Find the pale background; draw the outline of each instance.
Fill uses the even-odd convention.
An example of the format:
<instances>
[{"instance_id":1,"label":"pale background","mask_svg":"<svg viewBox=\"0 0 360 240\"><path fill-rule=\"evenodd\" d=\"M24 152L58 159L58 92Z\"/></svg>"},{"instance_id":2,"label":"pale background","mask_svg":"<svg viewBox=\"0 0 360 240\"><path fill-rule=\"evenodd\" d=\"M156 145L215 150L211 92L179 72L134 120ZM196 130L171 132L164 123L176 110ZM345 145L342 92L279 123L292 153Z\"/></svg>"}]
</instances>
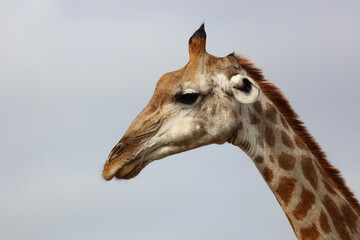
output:
<instances>
[{"instance_id":1,"label":"pale background","mask_svg":"<svg viewBox=\"0 0 360 240\"><path fill-rule=\"evenodd\" d=\"M278 85L283 91L328 155L331 162L342 171L350 188L360 197L360 126L359 66L360 60L360 1L313 0L305 1L179 1L175 3L168 1L56 1L40 0L28 1L0 0L0 239L122 239L127 240L168 239L262 239L285 240L295 238L283 212L250 159L238 149L228 144L220 146L213 145L170 157L150 164L134 180L105 182L100 175L107 156L134 118L147 103L160 76L166 72L178 69L185 65L188 59L187 42L193 32L205 21L208 38L207 51L217 56L224 56L235 50L249 57L263 69L267 78Z\"/></svg>"}]
</instances>

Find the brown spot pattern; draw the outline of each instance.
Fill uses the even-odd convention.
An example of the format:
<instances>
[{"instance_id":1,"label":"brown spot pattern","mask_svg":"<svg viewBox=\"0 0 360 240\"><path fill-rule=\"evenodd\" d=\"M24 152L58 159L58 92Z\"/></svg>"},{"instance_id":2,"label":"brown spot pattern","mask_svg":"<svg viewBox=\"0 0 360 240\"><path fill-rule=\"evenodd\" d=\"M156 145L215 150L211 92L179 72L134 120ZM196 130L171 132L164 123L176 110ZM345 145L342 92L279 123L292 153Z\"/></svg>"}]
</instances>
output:
<instances>
[{"instance_id":1,"label":"brown spot pattern","mask_svg":"<svg viewBox=\"0 0 360 240\"><path fill-rule=\"evenodd\" d=\"M294 147L293 143L288 135L288 134L283 131L281 132L282 140L285 145L286 146L291 149L294 149Z\"/></svg>"},{"instance_id":2,"label":"brown spot pattern","mask_svg":"<svg viewBox=\"0 0 360 240\"><path fill-rule=\"evenodd\" d=\"M279 185L276 190L277 197L278 195L284 203L285 207L290 201L292 196L292 194L295 188L296 182L296 180L292 178L286 177L282 177L280 180Z\"/></svg>"},{"instance_id":3,"label":"brown spot pattern","mask_svg":"<svg viewBox=\"0 0 360 240\"><path fill-rule=\"evenodd\" d=\"M216 104L213 104L211 110L211 114L213 117L216 113L216 108L217 108Z\"/></svg>"},{"instance_id":4,"label":"brown spot pattern","mask_svg":"<svg viewBox=\"0 0 360 240\"><path fill-rule=\"evenodd\" d=\"M260 121L255 114L250 113L250 117L251 121L250 123L253 125L255 125L259 123L260 123Z\"/></svg>"},{"instance_id":5,"label":"brown spot pattern","mask_svg":"<svg viewBox=\"0 0 360 240\"><path fill-rule=\"evenodd\" d=\"M259 114L262 113L262 109L263 111L261 103L258 101L256 102L255 102L253 106L254 106L255 111L259 113Z\"/></svg>"},{"instance_id":6,"label":"brown spot pattern","mask_svg":"<svg viewBox=\"0 0 360 240\"><path fill-rule=\"evenodd\" d=\"M300 231L301 239L304 240L315 240L319 238L319 232L315 224L313 224L313 225L307 228L302 228Z\"/></svg>"},{"instance_id":7,"label":"brown spot pattern","mask_svg":"<svg viewBox=\"0 0 360 240\"><path fill-rule=\"evenodd\" d=\"M316 172L316 171L312 162L312 159L306 156L303 156L301 162L301 168L304 176L310 183L314 189L315 190L316 190L318 183L318 178Z\"/></svg>"},{"instance_id":8,"label":"brown spot pattern","mask_svg":"<svg viewBox=\"0 0 360 240\"><path fill-rule=\"evenodd\" d=\"M273 174L272 170L267 167L265 167L263 171L263 175L266 182L270 183L273 178Z\"/></svg>"},{"instance_id":9,"label":"brown spot pattern","mask_svg":"<svg viewBox=\"0 0 360 240\"><path fill-rule=\"evenodd\" d=\"M256 163L260 164L263 163L264 160L262 156L256 156L258 157L254 157L256 158L254 159Z\"/></svg>"},{"instance_id":10,"label":"brown spot pattern","mask_svg":"<svg viewBox=\"0 0 360 240\"><path fill-rule=\"evenodd\" d=\"M269 157L271 162L274 163L275 161L273 156L271 154Z\"/></svg>"},{"instance_id":11,"label":"brown spot pattern","mask_svg":"<svg viewBox=\"0 0 360 240\"><path fill-rule=\"evenodd\" d=\"M275 137L273 132L271 128L267 127L266 126L265 133L265 140L269 147L274 147L275 145Z\"/></svg>"},{"instance_id":12,"label":"brown spot pattern","mask_svg":"<svg viewBox=\"0 0 360 240\"><path fill-rule=\"evenodd\" d=\"M275 107L271 104L267 104L267 108L266 113L267 118L273 123L276 124L277 122L277 111Z\"/></svg>"},{"instance_id":13,"label":"brown spot pattern","mask_svg":"<svg viewBox=\"0 0 360 240\"><path fill-rule=\"evenodd\" d=\"M286 128L288 131L289 129L289 127L284 117L282 115L280 119L281 119L281 122L285 129Z\"/></svg>"},{"instance_id":14,"label":"brown spot pattern","mask_svg":"<svg viewBox=\"0 0 360 240\"><path fill-rule=\"evenodd\" d=\"M319 220L320 226L324 233L327 233L331 232L331 228L330 228L326 214L325 215L324 211L321 211L320 217Z\"/></svg>"},{"instance_id":15,"label":"brown spot pattern","mask_svg":"<svg viewBox=\"0 0 360 240\"><path fill-rule=\"evenodd\" d=\"M287 170L289 171L293 169L295 165L295 159L292 155L285 153L281 153L278 158L279 166L285 170Z\"/></svg>"},{"instance_id":16,"label":"brown spot pattern","mask_svg":"<svg viewBox=\"0 0 360 240\"><path fill-rule=\"evenodd\" d=\"M230 114L230 116L232 119L236 119L237 118L237 114L235 110L232 110Z\"/></svg>"},{"instance_id":17,"label":"brown spot pattern","mask_svg":"<svg viewBox=\"0 0 360 240\"><path fill-rule=\"evenodd\" d=\"M336 192L328 182L324 179L323 182L324 186L327 191L333 195L336 195Z\"/></svg>"},{"instance_id":18,"label":"brown spot pattern","mask_svg":"<svg viewBox=\"0 0 360 240\"><path fill-rule=\"evenodd\" d=\"M294 138L296 145L301 149L305 150L306 148L306 146L302 139L298 136L296 135Z\"/></svg>"},{"instance_id":19,"label":"brown spot pattern","mask_svg":"<svg viewBox=\"0 0 360 240\"><path fill-rule=\"evenodd\" d=\"M323 203L334 225L342 240L350 240L349 234L347 228L346 223L343 218L342 214L341 214L339 209L334 201L327 195L324 198Z\"/></svg>"},{"instance_id":20,"label":"brown spot pattern","mask_svg":"<svg viewBox=\"0 0 360 240\"><path fill-rule=\"evenodd\" d=\"M346 223L352 233L355 233L356 231L356 226L357 228L356 222L357 222L359 218L355 213L351 207L347 205L343 205L342 207L341 205L341 210L343 215L346 220Z\"/></svg>"},{"instance_id":21,"label":"brown spot pattern","mask_svg":"<svg viewBox=\"0 0 360 240\"><path fill-rule=\"evenodd\" d=\"M322 150L319 145L311 135L290 105L289 101L282 95L280 89L273 84L267 81L262 73L261 69L255 67L254 63L253 63L248 59L243 57L237 56L236 58L239 63L252 78L256 79L256 83L259 85L263 92L276 107L280 114L287 117L286 119L291 129L294 129L297 135L301 137L306 145L310 149L305 148L308 150L319 160L319 164L328 172L330 176L333 180L336 185L337 190L342 193L352 206L359 214L360 210L360 204L355 198L350 190L346 185L343 178L338 173L334 167L331 163L327 161L325 153Z\"/></svg>"},{"instance_id":22,"label":"brown spot pattern","mask_svg":"<svg viewBox=\"0 0 360 240\"><path fill-rule=\"evenodd\" d=\"M311 209L315 202L315 196L312 192L308 190L303 187L300 201L293 212L293 216L298 220L300 220L304 218L307 214L310 209Z\"/></svg>"}]
</instances>

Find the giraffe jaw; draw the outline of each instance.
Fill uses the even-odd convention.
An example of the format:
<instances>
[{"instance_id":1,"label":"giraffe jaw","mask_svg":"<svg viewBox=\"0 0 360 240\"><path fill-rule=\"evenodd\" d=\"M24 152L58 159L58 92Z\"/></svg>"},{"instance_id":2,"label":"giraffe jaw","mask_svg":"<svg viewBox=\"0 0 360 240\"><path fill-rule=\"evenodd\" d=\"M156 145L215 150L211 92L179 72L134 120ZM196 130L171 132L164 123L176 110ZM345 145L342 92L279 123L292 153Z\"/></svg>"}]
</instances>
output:
<instances>
[{"instance_id":1,"label":"giraffe jaw","mask_svg":"<svg viewBox=\"0 0 360 240\"><path fill-rule=\"evenodd\" d=\"M144 168L150 163L156 160L162 159L168 156L199 147L198 145L190 146L166 145L168 146L155 146L144 149L137 154L133 157L124 158L124 156L118 156L113 159L111 154L106 161L103 172L103 178L108 181L112 180L114 177L118 179L130 179L136 177L141 171ZM223 142L219 143L222 144ZM113 160L109 161L111 159Z\"/></svg>"}]
</instances>

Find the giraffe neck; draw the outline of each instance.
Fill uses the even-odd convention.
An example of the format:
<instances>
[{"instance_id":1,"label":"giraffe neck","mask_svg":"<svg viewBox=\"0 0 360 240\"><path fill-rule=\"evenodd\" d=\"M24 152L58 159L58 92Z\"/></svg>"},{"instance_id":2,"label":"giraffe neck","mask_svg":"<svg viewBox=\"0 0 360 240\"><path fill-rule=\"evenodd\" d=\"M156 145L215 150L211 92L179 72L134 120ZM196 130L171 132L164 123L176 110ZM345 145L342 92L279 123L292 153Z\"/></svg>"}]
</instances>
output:
<instances>
[{"instance_id":1,"label":"giraffe neck","mask_svg":"<svg viewBox=\"0 0 360 240\"><path fill-rule=\"evenodd\" d=\"M296 134L273 104L265 96L261 96L260 101L255 104L242 106L241 113L242 122L237 133L228 141L238 146L248 154L253 161L277 199L288 219L298 239L360 239L360 220L359 216L346 199L300 137Z\"/></svg>"}]
</instances>

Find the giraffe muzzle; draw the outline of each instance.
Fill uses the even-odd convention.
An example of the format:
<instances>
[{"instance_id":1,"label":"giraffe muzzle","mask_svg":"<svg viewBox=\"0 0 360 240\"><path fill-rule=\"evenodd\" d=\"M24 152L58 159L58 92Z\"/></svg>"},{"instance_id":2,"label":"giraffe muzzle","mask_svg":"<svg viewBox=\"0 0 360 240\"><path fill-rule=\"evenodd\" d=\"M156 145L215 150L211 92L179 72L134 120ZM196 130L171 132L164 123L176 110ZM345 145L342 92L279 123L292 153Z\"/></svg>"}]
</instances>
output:
<instances>
[{"instance_id":1,"label":"giraffe muzzle","mask_svg":"<svg viewBox=\"0 0 360 240\"><path fill-rule=\"evenodd\" d=\"M147 165L143 160L138 158L133 160L129 159L121 159L121 157L120 157L113 159L111 163L108 159L104 167L103 174L103 178L108 181L112 180L115 176L118 179L130 179L138 175L143 168Z\"/></svg>"},{"instance_id":2,"label":"giraffe muzzle","mask_svg":"<svg viewBox=\"0 0 360 240\"><path fill-rule=\"evenodd\" d=\"M108 157L104 166L103 173L103 178L108 181L115 177L119 179L129 179L134 177L139 174L143 167L143 158L138 156L142 156L137 149L141 148L141 144L128 144L126 140L122 139L119 143L114 146Z\"/></svg>"}]
</instances>

